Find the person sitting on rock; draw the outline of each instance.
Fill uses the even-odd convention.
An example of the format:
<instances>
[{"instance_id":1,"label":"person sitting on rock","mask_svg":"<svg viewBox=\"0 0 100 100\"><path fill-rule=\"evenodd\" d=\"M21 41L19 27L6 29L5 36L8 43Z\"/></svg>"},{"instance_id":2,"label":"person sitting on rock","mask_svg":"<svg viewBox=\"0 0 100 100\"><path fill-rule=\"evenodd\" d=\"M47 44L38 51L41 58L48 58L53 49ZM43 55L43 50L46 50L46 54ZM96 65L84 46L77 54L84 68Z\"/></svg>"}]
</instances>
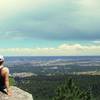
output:
<instances>
[{"instance_id":1,"label":"person sitting on rock","mask_svg":"<svg viewBox=\"0 0 100 100\"><path fill-rule=\"evenodd\" d=\"M7 93L10 97L12 94L9 84L9 69L8 68L3 66L4 61L4 57L2 56L0 56L0 89L6 89L7 91Z\"/></svg>"}]
</instances>

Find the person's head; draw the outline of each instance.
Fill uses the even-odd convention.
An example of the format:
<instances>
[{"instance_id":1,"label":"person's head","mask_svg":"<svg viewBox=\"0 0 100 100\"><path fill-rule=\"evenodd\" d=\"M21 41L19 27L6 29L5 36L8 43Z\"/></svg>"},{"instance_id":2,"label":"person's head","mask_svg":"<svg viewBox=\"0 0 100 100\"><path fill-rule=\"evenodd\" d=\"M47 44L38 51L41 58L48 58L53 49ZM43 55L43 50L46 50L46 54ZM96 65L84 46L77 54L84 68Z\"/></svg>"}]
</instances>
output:
<instances>
[{"instance_id":1,"label":"person's head","mask_svg":"<svg viewBox=\"0 0 100 100\"><path fill-rule=\"evenodd\" d=\"M1 54L0 56L0 64L1 66L4 62L4 58Z\"/></svg>"}]
</instances>

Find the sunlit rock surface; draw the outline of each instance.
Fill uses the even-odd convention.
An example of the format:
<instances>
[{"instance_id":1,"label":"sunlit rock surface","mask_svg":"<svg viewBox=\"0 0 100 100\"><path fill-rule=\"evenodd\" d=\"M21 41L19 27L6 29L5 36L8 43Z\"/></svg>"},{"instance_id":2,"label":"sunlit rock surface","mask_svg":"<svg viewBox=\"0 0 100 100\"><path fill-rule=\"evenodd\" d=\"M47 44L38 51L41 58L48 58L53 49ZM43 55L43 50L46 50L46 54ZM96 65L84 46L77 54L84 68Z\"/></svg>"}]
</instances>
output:
<instances>
[{"instance_id":1,"label":"sunlit rock surface","mask_svg":"<svg viewBox=\"0 0 100 100\"><path fill-rule=\"evenodd\" d=\"M0 100L33 100L33 98L31 94L25 91L14 86L11 87L12 91L12 96L8 96L8 95L0 91Z\"/></svg>"}]
</instances>

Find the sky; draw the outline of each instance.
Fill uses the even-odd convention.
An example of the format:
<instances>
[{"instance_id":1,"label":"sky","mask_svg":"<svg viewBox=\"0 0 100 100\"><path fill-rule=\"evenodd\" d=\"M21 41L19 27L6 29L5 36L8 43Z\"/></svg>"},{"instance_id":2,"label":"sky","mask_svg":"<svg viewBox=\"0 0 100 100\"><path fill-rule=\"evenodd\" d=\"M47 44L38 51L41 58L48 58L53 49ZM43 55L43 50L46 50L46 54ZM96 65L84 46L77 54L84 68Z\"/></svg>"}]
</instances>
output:
<instances>
[{"instance_id":1,"label":"sky","mask_svg":"<svg viewBox=\"0 0 100 100\"><path fill-rule=\"evenodd\" d=\"M73 56L80 55L78 56L93 55L100 55L100 0L0 0L0 55L11 56L21 55L24 56Z\"/></svg>"}]
</instances>

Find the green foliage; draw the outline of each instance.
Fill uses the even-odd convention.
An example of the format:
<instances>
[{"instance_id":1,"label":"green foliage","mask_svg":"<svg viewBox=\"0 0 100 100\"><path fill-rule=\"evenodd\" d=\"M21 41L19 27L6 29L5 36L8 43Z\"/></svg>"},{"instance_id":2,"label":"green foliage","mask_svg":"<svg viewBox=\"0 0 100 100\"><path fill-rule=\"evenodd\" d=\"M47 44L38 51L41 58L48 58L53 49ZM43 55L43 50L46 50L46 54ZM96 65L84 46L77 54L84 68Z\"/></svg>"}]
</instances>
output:
<instances>
[{"instance_id":1,"label":"green foliage","mask_svg":"<svg viewBox=\"0 0 100 100\"><path fill-rule=\"evenodd\" d=\"M67 80L69 81L65 81L65 82L62 86L58 87L58 89L56 91L56 96L52 99L55 100L91 100L91 97L90 92L86 92L81 90L76 86L71 78L69 79Z\"/></svg>"},{"instance_id":2,"label":"green foliage","mask_svg":"<svg viewBox=\"0 0 100 100\"><path fill-rule=\"evenodd\" d=\"M92 99L93 100L100 100L100 77L99 75L95 76L97 75L94 76L88 75L57 75L53 76L34 76L22 78L18 77L15 78L16 83L17 87L18 87L32 94L34 98L34 100L53 100L51 99L57 95L55 92L55 91L57 88L57 87L61 88L60 87L62 83L62 87L65 83L65 79L67 84L69 78L71 77L73 79L72 81L75 89L72 91L75 91L76 94L74 95L78 94L83 95L84 91L91 91L89 92L85 92L85 94L89 93L91 95ZM81 94L80 92L81 90Z\"/></svg>"},{"instance_id":3,"label":"green foliage","mask_svg":"<svg viewBox=\"0 0 100 100\"><path fill-rule=\"evenodd\" d=\"M10 86L11 86L15 85L15 81L13 77L10 76L9 78Z\"/></svg>"}]
</instances>

